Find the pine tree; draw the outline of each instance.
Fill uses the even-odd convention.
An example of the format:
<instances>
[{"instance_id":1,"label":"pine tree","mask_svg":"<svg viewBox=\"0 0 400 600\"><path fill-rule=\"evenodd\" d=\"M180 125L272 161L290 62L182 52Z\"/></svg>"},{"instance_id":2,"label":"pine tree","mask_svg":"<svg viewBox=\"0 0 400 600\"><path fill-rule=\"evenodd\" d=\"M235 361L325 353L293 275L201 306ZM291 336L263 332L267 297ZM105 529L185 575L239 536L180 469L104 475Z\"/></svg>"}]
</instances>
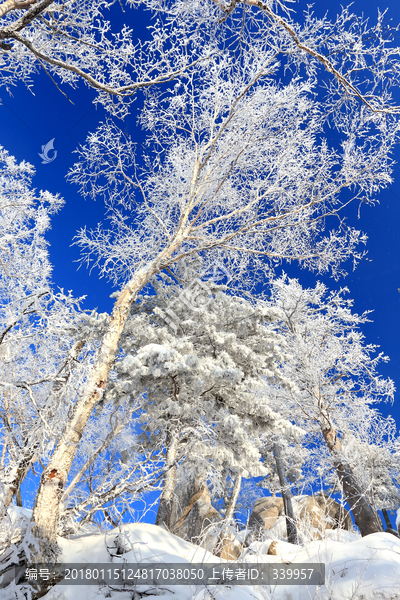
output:
<instances>
[{"instance_id":1,"label":"pine tree","mask_svg":"<svg viewBox=\"0 0 400 600\"><path fill-rule=\"evenodd\" d=\"M121 402L128 396L146 395L146 403L143 408L142 426L149 448L162 438L166 448L166 471L157 521L169 527L177 463L185 457L185 472L195 471L196 475L210 481L216 491L221 491L222 475L227 472L245 477L265 474L265 469L261 462L260 448L271 430L289 434L296 429L287 419L283 419L269 408L266 390L266 378L283 386L291 385L276 368L277 362L285 359L281 337L265 325L277 318L272 307L261 306L224 292L224 288L210 281L205 282L202 292L208 295L206 304L193 304L200 297L192 292L190 304L187 293L173 278L161 276L153 282L155 294L139 297L127 322L121 341L122 356L115 364L116 376L110 379L106 388L105 401ZM193 282L198 285L201 281L192 277L184 283L190 287ZM168 316L172 309L177 320L175 325Z\"/></svg>"}]
</instances>

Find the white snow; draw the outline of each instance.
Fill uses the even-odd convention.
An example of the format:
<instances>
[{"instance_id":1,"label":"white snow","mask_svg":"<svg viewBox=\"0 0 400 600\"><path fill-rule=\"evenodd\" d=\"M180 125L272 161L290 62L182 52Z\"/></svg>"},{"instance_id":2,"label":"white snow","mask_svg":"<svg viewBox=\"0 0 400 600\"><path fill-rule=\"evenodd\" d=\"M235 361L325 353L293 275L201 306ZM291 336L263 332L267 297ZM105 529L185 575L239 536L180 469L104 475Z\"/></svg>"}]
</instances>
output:
<instances>
[{"instance_id":1,"label":"white snow","mask_svg":"<svg viewBox=\"0 0 400 600\"><path fill-rule=\"evenodd\" d=\"M277 546L277 556L266 555L271 540L263 543L254 543L241 560L248 562L274 563L289 562L322 562L326 564L326 585L319 588L315 586L225 586L165 586L154 589L154 594L143 596L149 600L162 596L164 600L313 600L400 600L400 540L391 534L379 533L361 538L341 531L340 541L332 539L310 542L303 546L296 546L280 541ZM218 557L179 538L154 525L136 522L102 534L90 534L58 540L63 551L61 562L84 562L119 563L123 561L132 563L149 562L219 562ZM135 597L132 593L112 590L95 586L66 586L56 585L46 596L46 600L76 600L80 598L85 600L113 598L117 600L130 600ZM123 548L123 554L115 556L117 545ZM149 590L149 586L138 586L137 592ZM332 537L338 534L332 531Z\"/></svg>"},{"instance_id":2,"label":"white snow","mask_svg":"<svg viewBox=\"0 0 400 600\"><path fill-rule=\"evenodd\" d=\"M59 543L62 550L61 562L98 563L122 563L122 558L129 563L151 562L162 563L180 563L221 562L218 558L207 551L181 539L154 525L143 523L124 525L120 530L116 529L103 534L89 535L83 537L75 536L68 540L60 538ZM77 597L87 600L101 600L114 597L119 600L132 600L132 592L112 592L108 595L109 591L100 589L95 586L64 586L56 585L46 596L46 600L77 600ZM203 586L164 586L158 590L165 600L207 600L211 598ZM246 586L240 586L240 590L225 588L217 591L214 597L218 599L236 600L240 598L244 600L263 599L263 595L254 595L254 587ZM117 537L127 551L119 558L111 558L108 550L114 546ZM144 592L150 586L137 586L137 590ZM158 595L144 596L149 599L156 598Z\"/></svg>"}]
</instances>

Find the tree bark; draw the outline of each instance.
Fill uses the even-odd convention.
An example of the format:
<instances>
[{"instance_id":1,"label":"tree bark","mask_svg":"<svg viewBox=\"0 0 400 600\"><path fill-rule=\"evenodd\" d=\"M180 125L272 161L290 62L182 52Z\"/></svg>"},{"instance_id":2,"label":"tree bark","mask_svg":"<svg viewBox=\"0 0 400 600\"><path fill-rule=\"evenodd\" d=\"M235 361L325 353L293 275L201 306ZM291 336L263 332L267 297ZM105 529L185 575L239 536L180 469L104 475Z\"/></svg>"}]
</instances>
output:
<instances>
[{"instance_id":1,"label":"tree bark","mask_svg":"<svg viewBox=\"0 0 400 600\"><path fill-rule=\"evenodd\" d=\"M17 496L17 506L22 506L22 504L18 504L20 501L20 487L31 467L32 461L37 448L37 444L32 447L26 457L22 460L20 462L12 482L7 484L5 493L3 499L3 504L0 513L0 519L4 517L7 511L15 496L16 498Z\"/></svg>"},{"instance_id":2,"label":"tree bark","mask_svg":"<svg viewBox=\"0 0 400 600\"><path fill-rule=\"evenodd\" d=\"M173 432L167 432L166 465L166 471L163 478L163 486L156 518L155 524L164 528L170 531L171 525L172 508L174 497L177 467L174 463L177 455L178 439L177 435Z\"/></svg>"},{"instance_id":3,"label":"tree bark","mask_svg":"<svg viewBox=\"0 0 400 600\"><path fill-rule=\"evenodd\" d=\"M275 443L273 449L275 458L276 466L281 488L285 514L286 516L286 525L288 542L294 544L298 544L297 528L296 527L294 513L291 498L291 493L286 480L284 465L281 454L281 450L279 444Z\"/></svg>"},{"instance_id":4,"label":"tree bark","mask_svg":"<svg viewBox=\"0 0 400 600\"><path fill-rule=\"evenodd\" d=\"M0 18L1 18L10 11L23 9L29 7L37 2L37 0L7 0L2 4L0 6Z\"/></svg>"},{"instance_id":5,"label":"tree bark","mask_svg":"<svg viewBox=\"0 0 400 600\"><path fill-rule=\"evenodd\" d=\"M42 474L34 506L32 518L34 525L32 531L39 540L43 540L51 546L56 542L60 503L71 466L80 441L91 414L96 405L102 398L110 370L115 360L118 351L120 338L131 308L132 303L136 300L138 294L154 275L179 260L179 256L172 257L184 242L190 231L189 216L193 208L194 196L187 205L181 217L175 234L166 246L150 264L138 270L120 293L112 311L110 321L103 339L98 356L84 390L75 405L72 417L67 424L62 436L48 464Z\"/></svg>"},{"instance_id":6,"label":"tree bark","mask_svg":"<svg viewBox=\"0 0 400 600\"><path fill-rule=\"evenodd\" d=\"M363 537L373 533L382 532L382 526L378 516L368 503L363 492L359 486L355 476L350 466L341 460L341 454L342 448L333 425L331 423L328 428L321 427L325 442L334 459L334 465L341 484L343 488L344 497L348 503L355 520L355 522Z\"/></svg>"}]
</instances>

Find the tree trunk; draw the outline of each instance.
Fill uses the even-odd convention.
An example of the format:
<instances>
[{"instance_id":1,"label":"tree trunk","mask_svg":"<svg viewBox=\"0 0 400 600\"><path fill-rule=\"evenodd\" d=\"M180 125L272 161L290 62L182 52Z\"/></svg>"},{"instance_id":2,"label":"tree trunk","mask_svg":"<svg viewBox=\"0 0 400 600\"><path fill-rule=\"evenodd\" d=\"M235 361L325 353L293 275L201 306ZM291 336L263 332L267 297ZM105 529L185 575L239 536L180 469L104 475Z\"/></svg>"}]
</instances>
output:
<instances>
[{"instance_id":1,"label":"tree trunk","mask_svg":"<svg viewBox=\"0 0 400 600\"><path fill-rule=\"evenodd\" d=\"M242 474L238 473L235 481L231 497L225 515L224 519L228 522L233 516L240 491L242 479Z\"/></svg>"},{"instance_id":2,"label":"tree trunk","mask_svg":"<svg viewBox=\"0 0 400 600\"><path fill-rule=\"evenodd\" d=\"M391 522L387 509L382 509L382 512L385 520L386 526L389 529L393 529L392 526Z\"/></svg>"},{"instance_id":3,"label":"tree trunk","mask_svg":"<svg viewBox=\"0 0 400 600\"><path fill-rule=\"evenodd\" d=\"M109 373L118 351L119 341L132 304L140 290L149 282L151 277L162 268L155 263L150 268L140 270L122 290L116 302L95 364L82 394L75 405L72 417L66 426L62 436L47 466L43 471L33 511L32 521L34 522L33 533L39 539L52 544L56 541L60 502L70 469L81 438L94 408L103 395Z\"/></svg>"},{"instance_id":4,"label":"tree trunk","mask_svg":"<svg viewBox=\"0 0 400 600\"><path fill-rule=\"evenodd\" d=\"M227 543L231 543L232 541L229 536L226 535L228 526L233 516L240 491L241 487L242 477L241 473L238 473L236 477L229 503L227 508L225 514L223 521L223 525L218 537L218 540L214 548L213 552L219 556L222 551L225 544Z\"/></svg>"},{"instance_id":5,"label":"tree trunk","mask_svg":"<svg viewBox=\"0 0 400 600\"><path fill-rule=\"evenodd\" d=\"M0 19L9 12L11 11L28 8L32 5L38 1L36 0L7 0L0 5Z\"/></svg>"},{"instance_id":6,"label":"tree trunk","mask_svg":"<svg viewBox=\"0 0 400 600\"><path fill-rule=\"evenodd\" d=\"M177 455L178 439L177 434L169 432L167 433L166 466L167 470L164 475L163 482L163 487L156 518L155 524L164 528L170 531L171 525L172 508L174 497L175 485L176 479L177 467L174 463Z\"/></svg>"},{"instance_id":7,"label":"tree trunk","mask_svg":"<svg viewBox=\"0 0 400 600\"><path fill-rule=\"evenodd\" d=\"M96 405L102 398L110 370L118 351L120 338L132 305L138 294L154 275L175 262L179 257L171 258L185 240L190 230L188 223L189 216L193 208L193 198L186 207L181 217L175 234L164 249L159 254L148 266L141 268L121 291L113 309L108 327L103 339L98 356L84 390L75 405L72 417L66 426L62 436L48 464L42 474L34 506L32 519L34 523L33 534L39 539L54 545L57 535L57 528L61 498L76 451L92 412Z\"/></svg>"},{"instance_id":8,"label":"tree trunk","mask_svg":"<svg viewBox=\"0 0 400 600\"><path fill-rule=\"evenodd\" d=\"M288 542L294 544L298 544L297 528L296 527L294 513L291 498L291 493L286 480L284 464L282 459L280 446L275 442L273 449L275 458L276 466L281 488L285 514L286 516L286 525Z\"/></svg>"},{"instance_id":9,"label":"tree trunk","mask_svg":"<svg viewBox=\"0 0 400 600\"><path fill-rule=\"evenodd\" d=\"M334 465L340 482L343 487L343 491L345 499L348 503L355 520L355 522L363 537L373 533L382 532L382 526L379 517L373 510L367 501L363 492L359 486L355 476L351 468L348 464L344 464L340 457L342 448L335 430L331 424L328 428L324 429L321 427L325 442L334 459Z\"/></svg>"},{"instance_id":10,"label":"tree trunk","mask_svg":"<svg viewBox=\"0 0 400 600\"><path fill-rule=\"evenodd\" d=\"M20 487L30 469L33 458L36 450L36 445L30 452L20 463L16 471L13 481L7 484L3 499L3 505L0 512L0 518L3 518L7 512L7 510L10 505L15 497L17 497L17 506L21 506L23 505L18 503L22 500L20 500Z\"/></svg>"}]
</instances>

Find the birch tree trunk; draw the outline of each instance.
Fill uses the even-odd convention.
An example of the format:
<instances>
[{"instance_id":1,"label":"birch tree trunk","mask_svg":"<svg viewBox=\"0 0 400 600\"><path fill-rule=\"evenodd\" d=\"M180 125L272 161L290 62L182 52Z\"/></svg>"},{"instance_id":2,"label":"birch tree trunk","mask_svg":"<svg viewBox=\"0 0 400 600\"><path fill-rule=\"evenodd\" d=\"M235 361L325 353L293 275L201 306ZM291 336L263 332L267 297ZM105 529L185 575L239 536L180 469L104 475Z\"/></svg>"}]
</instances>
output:
<instances>
[{"instance_id":1,"label":"birch tree trunk","mask_svg":"<svg viewBox=\"0 0 400 600\"><path fill-rule=\"evenodd\" d=\"M0 5L0 19L6 14L11 11L16 10L27 8L38 1L36 0L7 0Z\"/></svg>"},{"instance_id":2,"label":"birch tree trunk","mask_svg":"<svg viewBox=\"0 0 400 600\"><path fill-rule=\"evenodd\" d=\"M71 466L80 441L93 409L103 396L110 370L115 360L118 351L120 338L127 319L130 313L130 309L138 294L154 275L175 261L171 258L184 241L190 230L189 216L192 209L195 196L193 196L187 205L177 226L176 232L167 245L149 265L139 270L122 290L114 306L108 327L103 339L99 353L84 391L76 403L72 417L68 423L58 444L48 464L42 474L34 506L32 518L34 525L32 529L34 536L53 547L56 542L60 503Z\"/></svg>"},{"instance_id":3,"label":"birch tree trunk","mask_svg":"<svg viewBox=\"0 0 400 600\"><path fill-rule=\"evenodd\" d=\"M325 442L334 459L334 465L338 476L342 486L345 499L348 503L355 520L355 522L363 537L372 533L382 532L382 525L379 517L371 507L367 501L363 492L359 486L355 476L351 468L348 464L344 464L340 457L342 448L333 425L331 423L329 427L324 429L321 427Z\"/></svg>"},{"instance_id":4,"label":"birch tree trunk","mask_svg":"<svg viewBox=\"0 0 400 600\"><path fill-rule=\"evenodd\" d=\"M233 516L240 491L242 479L241 473L238 473L235 481L232 493L227 510L226 511L224 519L228 522Z\"/></svg>"},{"instance_id":5,"label":"birch tree trunk","mask_svg":"<svg viewBox=\"0 0 400 600\"><path fill-rule=\"evenodd\" d=\"M121 335L132 304L140 290L149 282L151 278L160 268L154 264L149 268L138 272L125 287L121 292L112 311L110 322L102 342L98 357L84 391L75 405L72 417L68 423L58 444L47 466L43 471L33 511L32 519L34 523L33 532L36 537L52 544L56 541L60 502L70 469L78 446L92 411L103 395L110 369L115 359L119 345L119 340Z\"/></svg>"},{"instance_id":6,"label":"birch tree trunk","mask_svg":"<svg viewBox=\"0 0 400 600\"><path fill-rule=\"evenodd\" d=\"M284 466L281 454L281 450L279 444L275 443L273 447L277 471L280 483L286 518L286 525L288 542L294 544L298 544L298 539L292 502L291 499L291 493L287 483Z\"/></svg>"},{"instance_id":7,"label":"birch tree trunk","mask_svg":"<svg viewBox=\"0 0 400 600\"><path fill-rule=\"evenodd\" d=\"M168 432L167 437L167 447L166 464L167 470L164 475L162 492L156 518L155 524L170 530L171 526L172 508L174 497L177 467L174 463L177 455L178 439L177 435L173 432Z\"/></svg>"}]
</instances>

